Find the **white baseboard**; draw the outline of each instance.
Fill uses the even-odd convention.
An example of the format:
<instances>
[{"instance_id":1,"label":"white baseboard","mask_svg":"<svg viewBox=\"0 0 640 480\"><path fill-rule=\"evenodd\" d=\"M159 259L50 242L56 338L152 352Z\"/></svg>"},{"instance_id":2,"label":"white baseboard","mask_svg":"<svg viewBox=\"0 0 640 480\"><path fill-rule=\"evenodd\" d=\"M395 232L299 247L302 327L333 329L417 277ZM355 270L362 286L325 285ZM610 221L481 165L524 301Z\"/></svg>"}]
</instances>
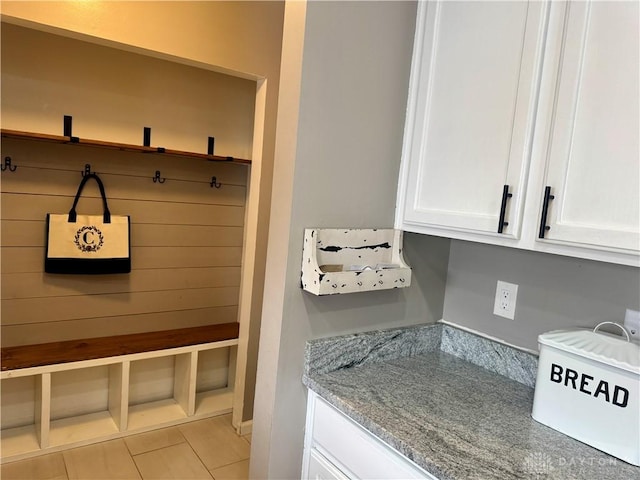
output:
<instances>
[{"instance_id":1,"label":"white baseboard","mask_svg":"<svg viewBox=\"0 0 640 480\"><path fill-rule=\"evenodd\" d=\"M250 421L245 421L241 423L238 429L239 436L240 435L247 435L252 433L252 430L253 420L248 420Z\"/></svg>"}]
</instances>

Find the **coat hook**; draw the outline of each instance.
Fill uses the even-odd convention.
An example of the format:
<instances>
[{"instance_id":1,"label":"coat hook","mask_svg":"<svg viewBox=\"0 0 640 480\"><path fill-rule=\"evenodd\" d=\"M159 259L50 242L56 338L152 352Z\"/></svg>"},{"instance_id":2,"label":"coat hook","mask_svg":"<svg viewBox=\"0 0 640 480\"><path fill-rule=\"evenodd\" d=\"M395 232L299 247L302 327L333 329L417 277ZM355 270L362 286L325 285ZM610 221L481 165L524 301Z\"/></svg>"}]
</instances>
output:
<instances>
[{"instance_id":1,"label":"coat hook","mask_svg":"<svg viewBox=\"0 0 640 480\"><path fill-rule=\"evenodd\" d=\"M7 156L4 160L4 165L0 165L0 170L2 171L6 171L7 169L12 172L13 172L17 169L17 165L12 165L12 161L11 157Z\"/></svg>"},{"instance_id":2,"label":"coat hook","mask_svg":"<svg viewBox=\"0 0 640 480\"><path fill-rule=\"evenodd\" d=\"M91 168L90 164L85 164L84 172L83 170L81 173L82 177L86 177L84 176L89 175L93 172L91 172Z\"/></svg>"},{"instance_id":3,"label":"coat hook","mask_svg":"<svg viewBox=\"0 0 640 480\"><path fill-rule=\"evenodd\" d=\"M155 172L155 176L152 178L154 183L161 183L159 184L165 183L166 179L167 178L161 178L160 176L160 172L159 170Z\"/></svg>"},{"instance_id":4,"label":"coat hook","mask_svg":"<svg viewBox=\"0 0 640 480\"><path fill-rule=\"evenodd\" d=\"M217 182L217 177L213 176L212 175L210 185L212 188L214 187L219 189L222 185L222 184Z\"/></svg>"}]
</instances>

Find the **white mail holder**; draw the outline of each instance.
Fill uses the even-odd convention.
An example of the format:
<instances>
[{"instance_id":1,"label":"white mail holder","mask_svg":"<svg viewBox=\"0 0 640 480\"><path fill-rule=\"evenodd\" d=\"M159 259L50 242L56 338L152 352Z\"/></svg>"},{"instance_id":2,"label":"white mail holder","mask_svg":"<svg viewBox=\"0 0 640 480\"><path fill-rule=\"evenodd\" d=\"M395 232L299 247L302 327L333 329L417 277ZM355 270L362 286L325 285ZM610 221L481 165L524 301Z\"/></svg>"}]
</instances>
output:
<instances>
[{"instance_id":1,"label":"white mail holder","mask_svg":"<svg viewBox=\"0 0 640 480\"><path fill-rule=\"evenodd\" d=\"M600 450L636 466L640 464L640 346L629 341L629 337L623 326L610 322L603 322L593 330L579 329L548 332L539 336L540 353L532 416L537 421ZM607 323L616 325L622 329L627 339L598 331L599 327Z\"/></svg>"},{"instance_id":2,"label":"white mail holder","mask_svg":"<svg viewBox=\"0 0 640 480\"><path fill-rule=\"evenodd\" d=\"M316 295L329 295L409 287L411 283L411 270L404 260L402 252L402 231L391 229L315 229L305 229L301 278L303 289Z\"/></svg>"}]
</instances>

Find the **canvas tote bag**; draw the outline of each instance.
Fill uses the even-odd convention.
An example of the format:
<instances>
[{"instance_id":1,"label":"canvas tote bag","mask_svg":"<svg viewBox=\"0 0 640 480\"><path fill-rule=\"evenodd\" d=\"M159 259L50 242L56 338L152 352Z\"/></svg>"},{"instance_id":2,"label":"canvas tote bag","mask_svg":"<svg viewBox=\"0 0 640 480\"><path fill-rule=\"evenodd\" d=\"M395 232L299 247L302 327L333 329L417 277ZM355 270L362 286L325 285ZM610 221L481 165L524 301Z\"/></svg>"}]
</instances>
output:
<instances>
[{"instance_id":1,"label":"canvas tote bag","mask_svg":"<svg viewBox=\"0 0 640 480\"><path fill-rule=\"evenodd\" d=\"M68 214L47 214L47 235L45 261L45 272L64 274L100 274L129 273L131 269L130 248L130 217L110 215L103 183L95 173L85 175L79 186L73 205ZM102 199L103 207L103 215L77 215L76 208L84 187L91 178L97 182Z\"/></svg>"}]
</instances>

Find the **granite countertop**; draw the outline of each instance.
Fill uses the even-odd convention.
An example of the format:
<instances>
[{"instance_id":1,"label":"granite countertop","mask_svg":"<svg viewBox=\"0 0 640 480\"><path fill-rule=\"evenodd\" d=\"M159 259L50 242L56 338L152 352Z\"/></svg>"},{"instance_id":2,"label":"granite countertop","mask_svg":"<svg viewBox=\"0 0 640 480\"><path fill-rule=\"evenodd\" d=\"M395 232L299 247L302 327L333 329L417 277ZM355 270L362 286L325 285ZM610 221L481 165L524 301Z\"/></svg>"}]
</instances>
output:
<instances>
[{"instance_id":1,"label":"granite countertop","mask_svg":"<svg viewBox=\"0 0 640 480\"><path fill-rule=\"evenodd\" d=\"M640 478L640 468L628 464L534 421L531 417L533 393L530 365L535 357L523 352L515 352L516 361L505 354L507 347L445 325L376 332L321 340L308 346L303 383L327 401L440 480L483 479L548 479L623 480ZM509 364L515 367L517 381L490 370L509 370ZM475 352L475 358L459 358L459 352ZM348 353L346 361L339 362L340 352ZM508 358L507 367L500 359Z\"/></svg>"}]
</instances>

